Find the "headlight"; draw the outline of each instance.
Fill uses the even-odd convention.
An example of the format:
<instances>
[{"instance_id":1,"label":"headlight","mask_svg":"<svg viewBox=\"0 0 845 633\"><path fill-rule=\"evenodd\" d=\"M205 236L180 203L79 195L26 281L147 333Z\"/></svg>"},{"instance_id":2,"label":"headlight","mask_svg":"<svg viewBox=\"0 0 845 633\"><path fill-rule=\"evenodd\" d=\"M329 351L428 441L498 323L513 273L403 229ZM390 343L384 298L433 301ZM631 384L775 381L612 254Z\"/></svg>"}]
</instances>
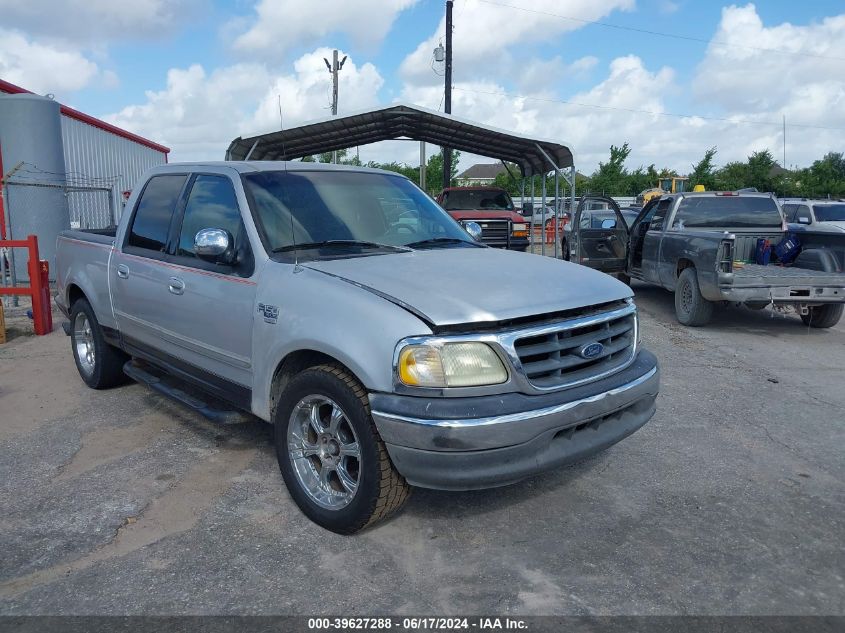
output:
<instances>
[{"instance_id":1,"label":"headlight","mask_svg":"<svg viewBox=\"0 0 845 633\"><path fill-rule=\"evenodd\" d=\"M465 387L498 384L507 381L507 372L499 357L487 344L478 342L455 342L455 343L408 345L401 350L398 360L398 374L402 383L411 386L443 388L448 387Z\"/></svg>"}]
</instances>

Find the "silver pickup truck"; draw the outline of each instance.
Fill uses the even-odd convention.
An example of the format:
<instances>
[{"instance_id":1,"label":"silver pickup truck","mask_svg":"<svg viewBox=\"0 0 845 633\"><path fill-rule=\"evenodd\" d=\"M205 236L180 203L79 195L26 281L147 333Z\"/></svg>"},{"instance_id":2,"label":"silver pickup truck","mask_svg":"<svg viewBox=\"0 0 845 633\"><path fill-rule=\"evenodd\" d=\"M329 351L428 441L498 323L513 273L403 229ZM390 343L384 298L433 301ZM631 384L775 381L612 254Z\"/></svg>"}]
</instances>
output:
<instances>
[{"instance_id":1,"label":"silver pickup truck","mask_svg":"<svg viewBox=\"0 0 845 633\"><path fill-rule=\"evenodd\" d=\"M845 279L842 247L821 235L807 235L795 259L780 263L774 253L767 264L758 263L755 252L759 240L766 239L773 247L795 230L788 228L776 199L770 194L742 191L737 192L701 192L665 195L648 203L634 220L626 219L614 201L603 197L585 196L580 202L574 218L570 260L598 270L659 285L675 293L675 308L678 321L684 325L701 326L710 320L714 307L720 303L740 303L757 310L770 305L794 307L807 326L829 329L839 321L845 304ZM588 204L595 199L607 201L611 209L591 222L582 222Z\"/></svg>"},{"instance_id":2,"label":"silver pickup truck","mask_svg":"<svg viewBox=\"0 0 845 633\"><path fill-rule=\"evenodd\" d=\"M245 412L273 424L279 467L292 497L307 516L327 529L349 534L386 517L403 505L411 486L456 490L499 486L578 460L608 447L642 427L654 414L660 374L655 357L640 346L637 312L628 286L602 273L549 258L488 248L474 241L462 227L408 179L390 172L297 162L171 164L151 170L133 192L116 231L67 231L58 238L58 304L70 320L66 325L79 374L90 388L105 388L122 382L127 375L217 420L232 421L231 412Z\"/></svg>"}]
</instances>

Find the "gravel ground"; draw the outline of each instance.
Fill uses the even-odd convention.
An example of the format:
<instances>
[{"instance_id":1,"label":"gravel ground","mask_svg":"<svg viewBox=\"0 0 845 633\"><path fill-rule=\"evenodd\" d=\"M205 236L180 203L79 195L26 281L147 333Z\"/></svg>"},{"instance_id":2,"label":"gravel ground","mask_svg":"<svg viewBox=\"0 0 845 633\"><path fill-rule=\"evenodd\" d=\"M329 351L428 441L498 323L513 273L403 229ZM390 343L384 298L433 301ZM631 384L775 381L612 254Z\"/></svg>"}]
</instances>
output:
<instances>
[{"instance_id":1,"label":"gravel ground","mask_svg":"<svg viewBox=\"0 0 845 633\"><path fill-rule=\"evenodd\" d=\"M845 614L844 507L845 327L808 331L797 317L738 309L721 310L707 329L687 329L675 323L670 293L637 284L645 343L662 361L663 383L656 416L640 431L604 453L579 464L501 489L462 494L417 490L401 516L354 537L341 537L318 528L301 515L282 486L267 426L259 422L220 428L135 384L99 393L85 388L73 366L68 340L59 329L48 337L17 336L0 349L0 614L491 614Z\"/></svg>"}]
</instances>

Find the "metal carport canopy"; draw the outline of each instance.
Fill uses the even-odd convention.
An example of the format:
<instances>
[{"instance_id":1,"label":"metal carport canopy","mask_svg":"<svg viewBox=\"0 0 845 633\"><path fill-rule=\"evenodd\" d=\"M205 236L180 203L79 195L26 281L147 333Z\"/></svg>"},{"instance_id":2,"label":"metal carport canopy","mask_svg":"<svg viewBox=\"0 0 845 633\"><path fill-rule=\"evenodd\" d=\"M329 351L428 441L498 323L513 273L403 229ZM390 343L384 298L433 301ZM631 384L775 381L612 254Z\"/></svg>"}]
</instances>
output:
<instances>
[{"instance_id":1,"label":"metal carport canopy","mask_svg":"<svg viewBox=\"0 0 845 633\"><path fill-rule=\"evenodd\" d=\"M239 137L232 141L226 153L226 160L289 160L386 140L407 138L514 163L520 167L523 176L550 172L556 168L560 170L574 165L572 152L566 144L544 139L530 138L453 116L406 104L396 104L385 108L362 111L339 117L331 117L307 123L298 127L247 137Z\"/></svg>"}]
</instances>

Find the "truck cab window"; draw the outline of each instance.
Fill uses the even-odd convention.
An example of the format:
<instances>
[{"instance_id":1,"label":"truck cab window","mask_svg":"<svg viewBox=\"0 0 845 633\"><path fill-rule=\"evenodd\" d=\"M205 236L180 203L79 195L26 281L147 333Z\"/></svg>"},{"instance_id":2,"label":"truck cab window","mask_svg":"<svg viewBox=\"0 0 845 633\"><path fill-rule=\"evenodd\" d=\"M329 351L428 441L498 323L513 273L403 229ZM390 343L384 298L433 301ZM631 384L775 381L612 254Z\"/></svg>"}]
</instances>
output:
<instances>
[{"instance_id":1,"label":"truck cab window","mask_svg":"<svg viewBox=\"0 0 845 633\"><path fill-rule=\"evenodd\" d=\"M665 218L671 204L671 200L667 199L668 200L661 200L655 208L649 226L649 230L662 231Z\"/></svg>"},{"instance_id":2,"label":"truck cab window","mask_svg":"<svg viewBox=\"0 0 845 633\"><path fill-rule=\"evenodd\" d=\"M146 186L136 209L129 232L127 246L158 252L165 252L167 240L172 215L186 179L186 175L163 175L152 177Z\"/></svg>"},{"instance_id":3,"label":"truck cab window","mask_svg":"<svg viewBox=\"0 0 845 633\"><path fill-rule=\"evenodd\" d=\"M195 257L194 244L196 234L203 229L215 228L227 230L232 236L236 247L243 242L243 223L234 190L231 181L224 176L206 175L198 175L193 184L186 204L176 255L184 257Z\"/></svg>"}]
</instances>

